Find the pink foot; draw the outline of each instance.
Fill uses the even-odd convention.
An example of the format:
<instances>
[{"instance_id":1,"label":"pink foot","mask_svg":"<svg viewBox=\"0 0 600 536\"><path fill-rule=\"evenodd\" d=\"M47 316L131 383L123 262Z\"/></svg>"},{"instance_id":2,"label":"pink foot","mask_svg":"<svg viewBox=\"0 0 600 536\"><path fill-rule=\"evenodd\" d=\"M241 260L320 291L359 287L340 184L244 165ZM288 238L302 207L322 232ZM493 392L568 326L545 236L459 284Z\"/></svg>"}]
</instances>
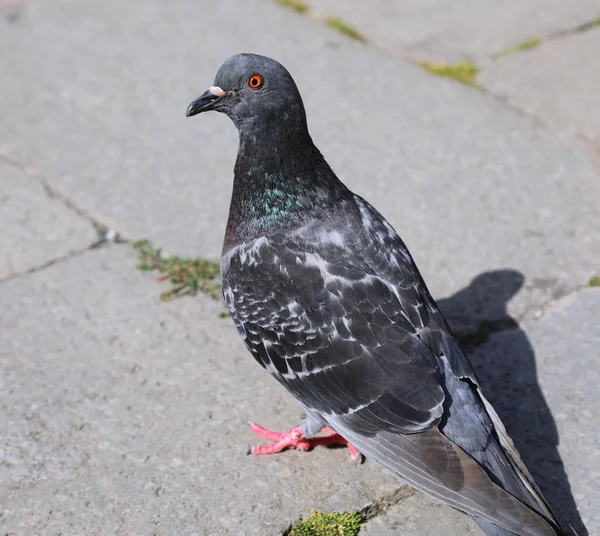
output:
<instances>
[{"instance_id":1,"label":"pink foot","mask_svg":"<svg viewBox=\"0 0 600 536\"><path fill-rule=\"evenodd\" d=\"M352 459L357 462L362 463L364 459L361 453L333 430L327 427L323 428L322 432L326 433L326 436L318 437L307 439L303 436L300 425L284 432L275 432L268 430L257 424L250 423L252 430L259 435L273 442L268 445L261 445L247 448L246 454L261 455L277 453L289 447L293 447L299 450L307 451L311 448L316 446L347 445Z\"/></svg>"},{"instance_id":2,"label":"pink foot","mask_svg":"<svg viewBox=\"0 0 600 536\"><path fill-rule=\"evenodd\" d=\"M329 427L326 427L321 430L328 435L321 437L315 437L310 440L310 445L311 447L319 445L325 446L334 445L347 445L351 458L355 461L362 463L364 460L363 455L345 439Z\"/></svg>"}]
</instances>

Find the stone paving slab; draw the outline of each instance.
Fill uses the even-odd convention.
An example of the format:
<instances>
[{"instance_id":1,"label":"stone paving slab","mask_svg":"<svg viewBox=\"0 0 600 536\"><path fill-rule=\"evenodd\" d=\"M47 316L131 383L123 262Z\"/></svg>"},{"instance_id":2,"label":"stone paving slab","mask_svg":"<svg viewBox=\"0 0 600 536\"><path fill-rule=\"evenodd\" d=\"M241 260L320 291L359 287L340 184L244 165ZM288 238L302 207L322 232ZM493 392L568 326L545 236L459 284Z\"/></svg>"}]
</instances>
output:
<instances>
[{"instance_id":1,"label":"stone paving slab","mask_svg":"<svg viewBox=\"0 0 600 536\"><path fill-rule=\"evenodd\" d=\"M406 55L422 60L456 62L468 60L479 64L486 63L492 55L531 39L578 26L600 17L600 6L596 0L576 0L567 2L560 0L506 0L501 2L464 0L449 2L442 0L404 0L400 2L392 0L377 0L369 2L358 0L306 0L317 17L337 16L357 27L362 34L379 45L400 55Z\"/></svg>"},{"instance_id":2,"label":"stone paving slab","mask_svg":"<svg viewBox=\"0 0 600 536\"><path fill-rule=\"evenodd\" d=\"M600 114L596 113L600 108L600 69L598 69L598 52L600 48L600 27L562 39L545 43L533 50L505 57L491 64L478 78L478 83L499 95L506 98L514 105L527 112L537 114L550 124L554 130L573 136L582 136L593 141L600 146Z\"/></svg>"},{"instance_id":3,"label":"stone paving slab","mask_svg":"<svg viewBox=\"0 0 600 536\"><path fill-rule=\"evenodd\" d=\"M186 105L209 85L224 58L240 51L267 53L283 61L295 75L306 102L313 137L344 181L357 192L364 195L390 219L408 244L435 296L449 295L468 285L478 274L508 267L524 273L526 286L509 306L515 315L583 285L594 272L600 229L596 200L590 195L600 179L599 171L584 150L564 144L530 120L477 92L428 74L415 67L357 43L271 2L224 0L203 10L192 0L167 5L160 0L92 3L76 0L42 1L26 3L15 23L4 22L0 38L0 65L5 75L0 83L0 148L41 171L50 183L104 224L132 238L150 238L171 253L218 258L228 205L237 144L235 129L225 117L207 114L190 120L184 117ZM259 33L249 20L261 21Z\"/></svg>"},{"instance_id":4,"label":"stone paving slab","mask_svg":"<svg viewBox=\"0 0 600 536\"><path fill-rule=\"evenodd\" d=\"M129 245L115 245L94 250L30 275L0 284L1 320L0 381L0 533L21 536L42 534L95 535L279 535L299 514L308 515L311 509L338 510L361 508L401 487L398 481L372 464L355 465L345 449L317 449L311 453L289 452L271 457L251 458L243 455L247 445L258 440L247 428L249 418L275 429L287 429L300 419L300 407L248 356L230 320L217 318L223 305L203 297L181 299L167 304L158 301L158 286L152 275L135 270L136 258Z\"/></svg>"},{"instance_id":5,"label":"stone paving slab","mask_svg":"<svg viewBox=\"0 0 600 536\"><path fill-rule=\"evenodd\" d=\"M0 264L0 280L43 265L48 262L75 251L79 251L89 246L98 239L96 231L89 222L65 207L61 200L51 197L40 183L28 176L16 167L0 161L0 226L2 233Z\"/></svg>"}]
</instances>

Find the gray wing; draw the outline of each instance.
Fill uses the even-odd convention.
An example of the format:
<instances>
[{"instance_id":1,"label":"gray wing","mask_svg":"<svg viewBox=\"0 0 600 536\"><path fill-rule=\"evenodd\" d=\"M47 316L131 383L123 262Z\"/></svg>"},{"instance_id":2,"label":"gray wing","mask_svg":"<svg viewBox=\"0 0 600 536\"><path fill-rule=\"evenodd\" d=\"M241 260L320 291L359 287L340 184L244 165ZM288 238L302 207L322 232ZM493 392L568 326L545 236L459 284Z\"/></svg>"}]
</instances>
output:
<instances>
[{"instance_id":1,"label":"gray wing","mask_svg":"<svg viewBox=\"0 0 600 536\"><path fill-rule=\"evenodd\" d=\"M465 512L521 535L557 535L551 516L528 473L524 473L527 486L493 435L493 426L482 401L477 398L478 385L470 364L457 346L406 249L392 228L367 204L358 199L355 217L332 227L317 225L289 234L261 238L226 255L222 266L225 299L240 332L253 356L312 413L316 413L368 457L391 470L418 489Z\"/></svg>"},{"instance_id":2,"label":"gray wing","mask_svg":"<svg viewBox=\"0 0 600 536\"><path fill-rule=\"evenodd\" d=\"M428 314L426 308L414 294L414 289L398 289L388 281L367 271L367 266L351 264L347 250L344 258L332 259L342 254L342 247L334 247L325 254L310 250L286 237L275 239L257 241L251 249L230 257L227 269L223 271L224 296L237 326L254 357L309 409L323 416L335 417L352 429L364 435L371 435L381 430L406 433L414 433L434 425L442 417L444 396L439 368L434 353L418 338Z\"/></svg>"}]
</instances>

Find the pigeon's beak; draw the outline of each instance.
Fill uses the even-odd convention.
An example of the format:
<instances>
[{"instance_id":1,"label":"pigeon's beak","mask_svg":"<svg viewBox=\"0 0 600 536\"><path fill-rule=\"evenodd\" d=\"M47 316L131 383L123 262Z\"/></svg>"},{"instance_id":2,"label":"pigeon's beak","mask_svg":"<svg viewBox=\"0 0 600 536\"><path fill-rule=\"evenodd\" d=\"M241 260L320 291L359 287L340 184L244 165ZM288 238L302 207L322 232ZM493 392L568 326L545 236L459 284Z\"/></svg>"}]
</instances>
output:
<instances>
[{"instance_id":1,"label":"pigeon's beak","mask_svg":"<svg viewBox=\"0 0 600 536\"><path fill-rule=\"evenodd\" d=\"M189 105L186 112L186 116L189 117L193 116L202 112L212 110L215 104L228 94L217 86L212 86Z\"/></svg>"}]
</instances>

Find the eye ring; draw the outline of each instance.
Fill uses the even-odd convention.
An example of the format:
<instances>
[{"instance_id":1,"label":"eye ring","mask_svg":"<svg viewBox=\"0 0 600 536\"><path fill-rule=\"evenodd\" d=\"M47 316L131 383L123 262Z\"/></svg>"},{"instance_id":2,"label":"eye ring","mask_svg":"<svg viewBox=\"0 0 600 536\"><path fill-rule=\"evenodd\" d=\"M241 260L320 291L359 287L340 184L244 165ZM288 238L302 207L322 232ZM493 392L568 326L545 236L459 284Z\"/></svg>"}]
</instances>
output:
<instances>
[{"instance_id":1,"label":"eye ring","mask_svg":"<svg viewBox=\"0 0 600 536\"><path fill-rule=\"evenodd\" d=\"M259 89L263 84L263 80L262 76L258 74L253 74L248 80L248 86L253 89Z\"/></svg>"}]
</instances>

